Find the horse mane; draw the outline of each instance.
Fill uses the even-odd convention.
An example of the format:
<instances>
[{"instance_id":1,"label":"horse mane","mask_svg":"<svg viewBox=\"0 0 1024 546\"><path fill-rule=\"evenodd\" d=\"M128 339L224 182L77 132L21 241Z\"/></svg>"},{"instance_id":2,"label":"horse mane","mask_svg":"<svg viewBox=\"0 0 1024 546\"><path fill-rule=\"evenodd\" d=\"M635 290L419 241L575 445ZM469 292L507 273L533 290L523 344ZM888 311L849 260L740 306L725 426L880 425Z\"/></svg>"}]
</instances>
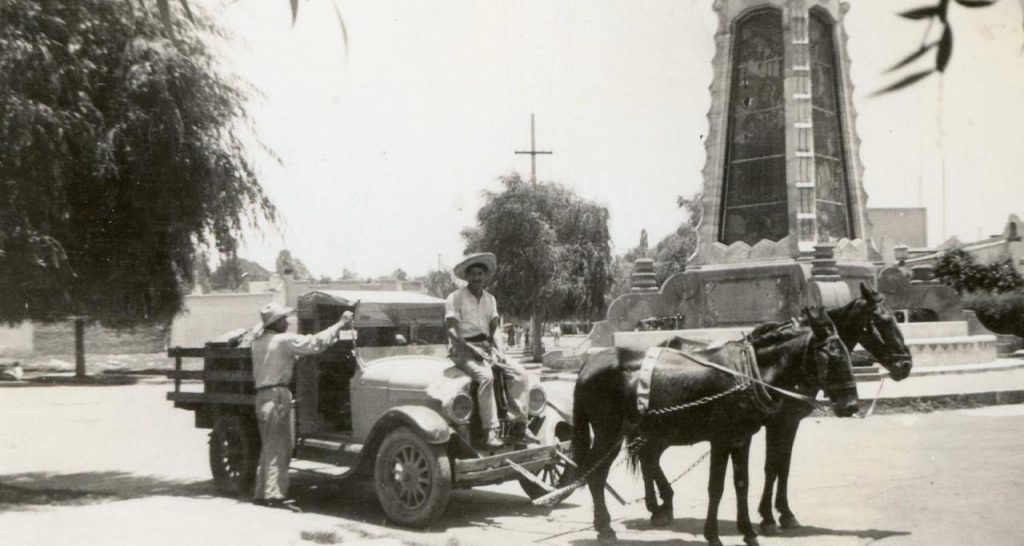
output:
<instances>
[{"instance_id":1,"label":"horse mane","mask_svg":"<svg viewBox=\"0 0 1024 546\"><path fill-rule=\"evenodd\" d=\"M751 333L751 343L755 349L760 349L782 343L790 340L804 333L791 321L784 322L770 322L761 324L754 328Z\"/></svg>"}]
</instances>

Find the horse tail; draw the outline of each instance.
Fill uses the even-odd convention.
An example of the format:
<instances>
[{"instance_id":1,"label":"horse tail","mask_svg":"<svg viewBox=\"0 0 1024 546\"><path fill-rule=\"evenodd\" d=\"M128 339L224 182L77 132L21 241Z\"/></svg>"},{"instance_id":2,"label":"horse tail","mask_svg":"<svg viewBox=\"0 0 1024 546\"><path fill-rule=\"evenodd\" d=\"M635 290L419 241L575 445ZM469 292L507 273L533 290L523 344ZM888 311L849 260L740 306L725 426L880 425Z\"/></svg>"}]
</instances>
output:
<instances>
[{"instance_id":1,"label":"horse tail","mask_svg":"<svg viewBox=\"0 0 1024 546\"><path fill-rule=\"evenodd\" d=\"M640 456L644 443L636 427L627 425L625 432L626 450L626 458L627 468L636 476L640 470Z\"/></svg>"}]
</instances>

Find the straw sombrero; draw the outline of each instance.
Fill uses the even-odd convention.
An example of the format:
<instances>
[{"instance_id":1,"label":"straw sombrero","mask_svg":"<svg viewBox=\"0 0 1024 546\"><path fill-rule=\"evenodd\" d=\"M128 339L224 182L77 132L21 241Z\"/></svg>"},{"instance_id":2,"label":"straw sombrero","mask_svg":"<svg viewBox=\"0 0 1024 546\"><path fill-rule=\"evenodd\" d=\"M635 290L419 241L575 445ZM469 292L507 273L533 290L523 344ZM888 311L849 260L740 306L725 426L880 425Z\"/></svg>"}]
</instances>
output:
<instances>
[{"instance_id":1,"label":"straw sombrero","mask_svg":"<svg viewBox=\"0 0 1024 546\"><path fill-rule=\"evenodd\" d=\"M474 265L483 265L486 269L485 282L488 282L493 276L496 271L496 256L492 253L486 252L471 255L467 257L453 268L455 276L466 281L466 272L468 268Z\"/></svg>"}]
</instances>

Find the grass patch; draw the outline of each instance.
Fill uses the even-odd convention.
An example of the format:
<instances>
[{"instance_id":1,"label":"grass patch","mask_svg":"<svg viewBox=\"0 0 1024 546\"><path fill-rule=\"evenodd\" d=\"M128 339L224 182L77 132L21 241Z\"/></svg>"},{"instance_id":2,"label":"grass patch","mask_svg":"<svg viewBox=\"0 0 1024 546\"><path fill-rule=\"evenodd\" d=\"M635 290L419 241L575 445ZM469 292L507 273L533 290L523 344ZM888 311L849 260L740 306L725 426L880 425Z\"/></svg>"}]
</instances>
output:
<instances>
[{"instance_id":1,"label":"grass patch","mask_svg":"<svg viewBox=\"0 0 1024 546\"><path fill-rule=\"evenodd\" d=\"M343 541L337 537L337 533L330 531L303 531L299 534L302 540L309 541L318 544L339 544Z\"/></svg>"}]
</instances>

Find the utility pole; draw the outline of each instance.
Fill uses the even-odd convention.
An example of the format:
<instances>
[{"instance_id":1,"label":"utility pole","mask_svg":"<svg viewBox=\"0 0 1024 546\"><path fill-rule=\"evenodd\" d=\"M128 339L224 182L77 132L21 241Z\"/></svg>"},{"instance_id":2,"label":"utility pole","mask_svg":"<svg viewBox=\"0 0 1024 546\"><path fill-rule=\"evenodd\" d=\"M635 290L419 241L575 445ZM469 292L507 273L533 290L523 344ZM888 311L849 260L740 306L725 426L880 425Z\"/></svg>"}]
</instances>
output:
<instances>
[{"instance_id":1,"label":"utility pole","mask_svg":"<svg viewBox=\"0 0 1024 546\"><path fill-rule=\"evenodd\" d=\"M526 151L515 151L514 153L518 155L531 155L531 164L530 183L535 185L537 181L536 172L536 155L552 155L553 151L542 151L536 149L535 130L535 116L531 112L530 143L530 150ZM531 360L536 362L541 360L543 353L541 338L542 323L538 315L535 312L531 318L532 342L532 347L526 348L526 354L532 355Z\"/></svg>"},{"instance_id":2,"label":"utility pole","mask_svg":"<svg viewBox=\"0 0 1024 546\"><path fill-rule=\"evenodd\" d=\"M537 182L536 173L536 155L552 155L553 151L540 151L536 149L535 138L535 129L534 114L531 112L531 131L530 129L531 145L529 151L515 151L514 153L518 155L531 155L531 171L530 182L535 184Z\"/></svg>"}]
</instances>

